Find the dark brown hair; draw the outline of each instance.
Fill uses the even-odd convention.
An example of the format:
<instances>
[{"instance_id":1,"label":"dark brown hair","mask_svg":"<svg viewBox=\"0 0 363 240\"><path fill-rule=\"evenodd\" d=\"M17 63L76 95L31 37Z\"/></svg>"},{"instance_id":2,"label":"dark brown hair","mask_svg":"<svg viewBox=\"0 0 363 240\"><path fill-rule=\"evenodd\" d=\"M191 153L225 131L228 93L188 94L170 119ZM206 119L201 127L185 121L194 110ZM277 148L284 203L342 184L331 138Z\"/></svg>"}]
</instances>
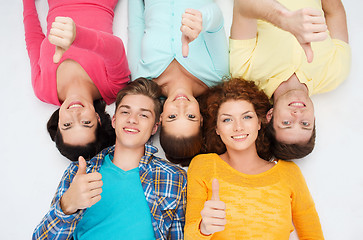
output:
<instances>
[{"instance_id":1,"label":"dark brown hair","mask_svg":"<svg viewBox=\"0 0 363 240\"><path fill-rule=\"evenodd\" d=\"M94 103L94 107L100 118L102 124L98 123L95 132L96 139L92 142L85 145L72 145L64 143L62 135L58 127L59 117L59 109L53 113L48 121L47 125L47 129L49 133L51 138L56 144L56 146L61 154L67 158L72 161L78 161L78 156L83 156L86 160L91 158L103 149L112 145L115 143L115 132L111 124L111 119L109 115L105 110L107 104L102 100L95 100Z\"/></svg>"},{"instance_id":2,"label":"dark brown hair","mask_svg":"<svg viewBox=\"0 0 363 240\"><path fill-rule=\"evenodd\" d=\"M275 130L273 126L273 117L272 117L266 128L266 134L270 141L271 145L271 150L274 156L279 159L285 160L289 160L302 158L306 156L312 152L314 148L315 144L316 131L315 124L313 130L312 135L307 143L303 144L288 144L280 142L276 139L276 134Z\"/></svg>"},{"instance_id":3,"label":"dark brown hair","mask_svg":"<svg viewBox=\"0 0 363 240\"><path fill-rule=\"evenodd\" d=\"M217 135L216 131L218 112L221 104L229 100L244 100L250 102L253 106L256 113L261 123L261 129L260 129L255 143L257 152L260 157L265 160L270 160L272 156L270 149L269 141L265 134L266 125L267 125L266 115L271 106L268 98L264 92L258 89L256 85L252 82L236 78L229 79L231 80L226 79L219 85L210 89L208 93L202 98L201 105L201 110L204 120L203 134L204 140L203 153L213 152L219 154L226 152L226 147L219 135Z\"/></svg>"},{"instance_id":4,"label":"dark brown hair","mask_svg":"<svg viewBox=\"0 0 363 240\"><path fill-rule=\"evenodd\" d=\"M161 111L161 104L160 100L161 94L161 88L154 82L145 78L138 78L130 83L124 88L119 91L116 98L116 104L115 113L117 110L119 105L123 98L127 95L143 95L148 97L152 99L154 103L155 122L158 122L160 117Z\"/></svg>"},{"instance_id":5,"label":"dark brown hair","mask_svg":"<svg viewBox=\"0 0 363 240\"><path fill-rule=\"evenodd\" d=\"M182 166L188 166L191 160L195 155L199 154L201 149L202 143L202 132L199 128L198 134L187 137L176 137L172 135L167 133L161 124L160 137L160 143L165 153L166 158L171 162L176 164L180 164Z\"/></svg>"}]
</instances>

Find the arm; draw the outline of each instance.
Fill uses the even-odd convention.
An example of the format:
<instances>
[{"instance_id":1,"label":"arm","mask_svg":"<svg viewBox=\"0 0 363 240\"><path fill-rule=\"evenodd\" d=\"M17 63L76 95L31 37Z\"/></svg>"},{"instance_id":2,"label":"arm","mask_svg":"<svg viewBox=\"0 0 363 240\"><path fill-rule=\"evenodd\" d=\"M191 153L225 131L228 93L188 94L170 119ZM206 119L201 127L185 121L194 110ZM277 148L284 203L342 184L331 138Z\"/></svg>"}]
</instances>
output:
<instances>
[{"instance_id":1,"label":"arm","mask_svg":"<svg viewBox=\"0 0 363 240\"><path fill-rule=\"evenodd\" d=\"M200 10L190 9L186 9L184 15L183 13L180 30L182 33L182 53L184 57L187 57L189 52L189 48L188 44L193 41L198 37L201 32L205 32L210 33L216 32L222 28L224 24L223 16L221 11L216 3L211 3L204 6Z\"/></svg>"},{"instance_id":2,"label":"arm","mask_svg":"<svg viewBox=\"0 0 363 240\"><path fill-rule=\"evenodd\" d=\"M331 38L335 39L339 39L343 41L348 43L348 31L347 26L346 15L344 7L341 1L342 0L322 0L322 5L326 21L327 26L330 33Z\"/></svg>"},{"instance_id":3,"label":"arm","mask_svg":"<svg viewBox=\"0 0 363 240\"><path fill-rule=\"evenodd\" d=\"M308 62L311 62L313 58L313 54L310 43L316 41L322 41L327 37L325 20L321 11L317 9L305 8L294 11L290 11L278 2L275 0L261 0L257 1L251 0L238 0L238 4L240 7L238 11L241 15L247 18L262 19L271 23L280 28L293 34L301 45L307 57Z\"/></svg>"},{"instance_id":4,"label":"arm","mask_svg":"<svg viewBox=\"0 0 363 240\"><path fill-rule=\"evenodd\" d=\"M56 50L53 59L55 63L59 62L64 52L68 50L71 45L80 48L92 51L102 57L104 60L107 72L110 78L120 78L120 76L130 75L129 74L128 66L124 47L121 39L111 34L105 32L99 31L76 25L72 19L68 17L56 17L54 22L52 24L48 38L50 42L56 46Z\"/></svg>"},{"instance_id":5,"label":"arm","mask_svg":"<svg viewBox=\"0 0 363 240\"><path fill-rule=\"evenodd\" d=\"M102 186L101 173L95 172L86 174L87 165L83 157L79 157L79 167L73 163L67 169L60 183L55 197L52 202L50 211L49 211L35 230L33 234L33 239L71 238L78 222L83 214L83 209L90 207L101 199Z\"/></svg>"},{"instance_id":6,"label":"arm","mask_svg":"<svg viewBox=\"0 0 363 240\"><path fill-rule=\"evenodd\" d=\"M127 56L128 54L128 60L131 72L131 73L135 75L137 70L137 65L141 58L141 47L142 41L144 34L145 25L144 16L144 5L143 0L129 0L128 3L128 51Z\"/></svg>"},{"instance_id":7,"label":"arm","mask_svg":"<svg viewBox=\"0 0 363 240\"><path fill-rule=\"evenodd\" d=\"M292 182L291 180L293 192L292 197L292 212L293 222L299 237L299 239L313 239L315 240L320 239L324 239L318 215L316 211L314 203L304 178L300 170L296 164L291 164L294 166L291 170L289 179L294 179Z\"/></svg>"},{"instance_id":8,"label":"arm","mask_svg":"<svg viewBox=\"0 0 363 240\"><path fill-rule=\"evenodd\" d=\"M77 170L77 166L72 163L65 172L57 189L56 194L52 202L51 207L47 214L44 217L41 222L34 231L32 239L55 239L61 237L65 239L71 239L75 226L79 219L82 214L82 210L72 215L66 215L62 210L60 206L60 200L63 195L68 189L73 178Z\"/></svg>"},{"instance_id":9,"label":"arm","mask_svg":"<svg viewBox=\"0 0 363 240\"><path fill-rule=\"evenodd\" d=\"M170 232L170 240L183 240L184 238L184 231L185 219L186 199L187 183L185 174L182 175L184 176L180 178L183 179L181 195L181 198L178 205L173 221L171 225Z\"/></svg>"},{"instance_id":10,"label":"arm","mask_svg":"<svg viewBox=\"0 0 363 240\"><path fill-rule=\"evenodd\" d=\"M34 0L23 0L23 20L25 32L25 39L29 58L30 58L32 82L33 86L40 76L40 68L38 64L39 59L40 55L40 48L41 44L45 37L40 24Z\"/></svg>"}]
</instances>

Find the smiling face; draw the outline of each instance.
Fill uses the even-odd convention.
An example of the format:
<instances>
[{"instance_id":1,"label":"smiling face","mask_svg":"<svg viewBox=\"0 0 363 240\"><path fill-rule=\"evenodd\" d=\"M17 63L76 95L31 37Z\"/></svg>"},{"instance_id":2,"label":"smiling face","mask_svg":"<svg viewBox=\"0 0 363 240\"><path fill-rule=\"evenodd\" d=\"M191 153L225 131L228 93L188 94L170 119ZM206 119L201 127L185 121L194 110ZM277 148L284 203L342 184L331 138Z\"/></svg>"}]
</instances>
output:
<instances>
[{"instance_id":1,"label":"smiling face","mask_svg":"<svg viewBox=\"0 0 363 240\"><path fill-rule=\"evenodd\" d=\"M291 144L303 144L308 142L311 137L313 130L315 122L314 112L314 108L313 104L311 100L305 92L299 91L290 91L278 98L278 99L275 103L272 111L273 117L273 126L275 130L276 134L276 140L284 143Z\"/></svg>"},{"instance_id":2,"label":"smiling face","mask_svg":"<svg viewBox=\"0 0 363 240\"><path fill-rule=\"evenodd\" d=\"M226 145L227 151L230 150L242 151L250 149L256 149L255 142L257 138L261 125L253 106L250 102L243 100L230 100L221 104L218 113L216 129L216 133L220 136L222 141Z\"/></svg>"},{"instance_id":3,"label":"smiling face","mask_svg":"<svg viewBox=\"0 0 363 240\"><path fill-rule=\"evenodd\" d=\"M84 99L80 98L67 98L63 103L60 108L59 113L59 118L58 127L62 135L63 140L65 144L81 146L89 143L95 141L95 132L99 121L99 117L94 108L93 103L90 103Z\"/></svg>"},{"instance_id":4,"label":"smiling face","mask_svg":"<svg viewBox=\"0 0 363 240\"><path fill-rule=\"evenodd\" d=\"M202 122L202 117L200 113L199 105L197 101L193 96L179 93L175 93L167 98L164 104L163 111L161 116L161 120L164 131L173 136L178 137L189 137L195 135L200 131L200 127Z\"/></svg>"},{"instance_id":5,"label":"smiling face","mask_svg":"<svg viewBox=\"0 0 363 240\"><path fill-rule=\"evenodd\" d=\"M112 125L115 129L116 133L116 144L128 148L137 148L144 147L145 143L147 142L151 135L155 133L157 129L157 125L155 121L154 103L152 99L144 95L125 95L122 99L117 108L115 114L112 119Z\"/></svg>"}]
</instances>

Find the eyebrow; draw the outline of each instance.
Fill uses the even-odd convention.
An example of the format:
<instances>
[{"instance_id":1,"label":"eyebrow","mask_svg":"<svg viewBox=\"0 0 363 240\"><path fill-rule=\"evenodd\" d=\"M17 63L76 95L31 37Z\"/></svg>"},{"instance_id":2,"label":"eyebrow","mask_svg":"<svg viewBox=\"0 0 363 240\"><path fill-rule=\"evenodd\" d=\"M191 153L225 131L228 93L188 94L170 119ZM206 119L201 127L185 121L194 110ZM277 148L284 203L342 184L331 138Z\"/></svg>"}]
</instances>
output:
<instances>
[{"instance_id":1,"label":"eyebrow","mask_svg":"<svg viewBox=\"0 0 363 240\"><path fill-rule=\"evenodd\" d=\"M188 118L186 119L193 122L197 122L200 120L198 119L193 119ZM173 118L175 119L166 120L166 122L172 122L177 120L177 118Z\"/></svg>"},{"instance_id":2,"label":"eyebrow","mask_svg":"<svg viewBox=\"0 0 363 240\"><path fill-rule=\"evenodd\" d=\"M84 125L82 124L83 127L88 128L92 128L94 125L95 124L91 125ZM72 128L72 126L70 126L66 128L60 128L64 131L68 130Z\"/></svg>"},{"instance_id":3,"label":"eyebrow","mask_svg":"<svg viewBox=\"0 0 363 240\"><path fill-rule=\"evenodd\" d=\"M291 129L292 127L291 126L283 127L282 127L278 125L277 127L280 129ZM300 127L302 128L301 129L309 131L314 129L312 128Z\"/></svg>"},{"instance_id":4,"label":"eyebrow","mask_svg":"<svg viewBox=\"0 0 363 240\"><path fill-rule=\"evenodd\" d=\"M245 112L240 115L244 115L248 113L252 113L253 112L249 110ZM224 116L222 115L227 116L233 116L230 114L226 113L222 113L221 116Z\"/></svg>"},{"instance_id":5,"label":"eyebrow","mask_svg":"<svg viewBox=\"0 0 363 240\"><path fill-rule=\"evenodd\" d=\"M131 106L127 105L120 105L118 109L122 108L131 109ZM142 108L141 108L138 110L143 111L150 112L152 115L153 113L150 109Z\"/></svg>"}]
</instances>

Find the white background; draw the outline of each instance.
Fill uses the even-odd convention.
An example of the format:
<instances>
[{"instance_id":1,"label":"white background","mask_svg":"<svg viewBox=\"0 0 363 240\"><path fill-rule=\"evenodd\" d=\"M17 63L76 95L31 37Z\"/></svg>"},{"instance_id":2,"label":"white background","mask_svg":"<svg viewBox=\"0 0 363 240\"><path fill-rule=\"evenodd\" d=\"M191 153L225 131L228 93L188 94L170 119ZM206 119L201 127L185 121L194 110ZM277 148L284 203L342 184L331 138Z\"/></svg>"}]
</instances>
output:
<instances>
[{"instance_id":1,"label":"white background","mask_svg":"<svg viewBox=\"0 0 363 240\"><path fill-rule=\"evenodd\" d=\"M46 122L56 107L39 101L33 93L30 77L30 66L25 45L22 19L22 2L18 0L0 0L0 57L0 79L1 83L0 92L0 157L1 161L0 176L0 239L29 239L34 229L48 210L51 200L62 175L69 162L58 153L46 130ZM313 96L316 111L317 127L316 147L312 154L306 158L296 161L302 170L314 199L326 239L330 240L363 239L363 120L363 11L363 3L359 0L344 0L347 16L353 57L350 77L336 90L329 93ZM127 45L127 0L120 0L116 9L114 31ZM225 16L226 33L228 37L232 14L232 0L217 0ZM36 0L43 29L48 7L46 0Z\"/></svg>"}]
</instances>

